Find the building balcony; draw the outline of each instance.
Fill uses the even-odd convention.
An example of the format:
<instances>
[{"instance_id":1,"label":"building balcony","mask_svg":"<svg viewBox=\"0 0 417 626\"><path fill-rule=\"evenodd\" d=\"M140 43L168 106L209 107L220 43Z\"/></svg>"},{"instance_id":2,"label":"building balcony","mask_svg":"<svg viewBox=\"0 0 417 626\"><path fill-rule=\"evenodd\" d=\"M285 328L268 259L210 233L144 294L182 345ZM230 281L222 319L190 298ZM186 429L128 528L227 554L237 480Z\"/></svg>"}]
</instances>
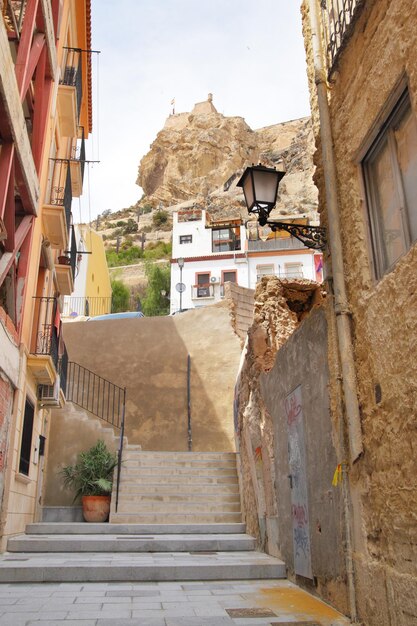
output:
<instances>
[{"instance_id":1,"label":"building balcony","mask_svg":"<svg viewBox=\"0 0 417 626\"><path fill-rule=\"evenodd\" d=\"M81 128L82 135L81 140L81 144L77 147L73 156L69 161L71 179L72 197L81 197L83 190L83 186L85 163L86 158L84 132Z\"/></svg>"},{"instance_id":2,"label":"building balcony","mask_svg":"<svg viewBox=\"0 0 417 626\"><path fill-rule=\"evenodd\" d=\"M59 129L60 135L64 137L77 137L78 126L82 96L82 74L81 51L76 49L69 48L65 48L66 56L66 63L62 78L59 85L57 103Z\"/></svg>"},{"instance_id":3,"label":"building balcony","mask_svg":"<svg viewBox=\"0 0 417 626\"><path fill-rule=\"evenodd\" d=\"M204 284L200 285L192 285L192 299L214 299L214 285L210 284Z\"/></svg>"},{"instance_id":4,"label":"building balcony","mask_svg":"<svg viewBox=\"0 0 417 626\"><path fill-rule=\"evenodd\" d=\"M57 310L57 302L56 298L50 297L42 297L38 298L34 298L35 304L35 311L34 318L37 322L35 326L35 331L33 335L30 349L30 353L27 360L27 364L38 384L49 385L53 385L56 381L58 370L58 334L57 329L54 324L54 320Z\"/></svg>"},{"instance_id":5,"label":"building balcony","mask_svg":"<svg viewBox=\"0 0 417 626\"><path fill-rule=\"evenodd\" d=\"M68 252L58 257L58 263L55 264L55 272L57 285L57 289L60 295L71 295L74 289L75 269L77 254L75 235L73 225L71 228L71 246Z\"/></svg>"},{"instance_id":6,"label":"building balcony","mask_svg":"<svg viewBox=\"0 0 417 626\"><path fill-rule=\"evenodd\" d=\"M72 189L70 167L69 169L67 160L58 159L54 161L54 167L51 190L49 196L49 201L43 206L42 215L43 229L45 236L50 242L52 248L62 250L67 250L69 241L69 232L71 221Z\"/></svg>"}]
</instances>

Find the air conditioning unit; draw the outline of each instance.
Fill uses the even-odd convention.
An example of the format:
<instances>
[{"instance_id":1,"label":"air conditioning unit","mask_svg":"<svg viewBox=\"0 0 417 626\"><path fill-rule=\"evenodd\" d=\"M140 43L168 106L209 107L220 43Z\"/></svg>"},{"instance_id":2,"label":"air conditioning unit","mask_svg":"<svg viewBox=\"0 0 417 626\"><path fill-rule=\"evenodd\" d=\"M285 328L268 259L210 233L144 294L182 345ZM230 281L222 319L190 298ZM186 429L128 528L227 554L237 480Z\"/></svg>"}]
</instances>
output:
<instances>
[{"instance_id":1,"label":"air conditioning unit","mask_svg":"<svg viewBox=\"0 0 417 626\"><path fill-rule=\"evenodd\" d=\"M219 283L220 281L221 280L217 277L213 276L211 277L210 278L210 283L215 284L215 283Z\"/></svg>"},{"instance_id":2,"label":"air conditioning unit","mask_svg":"<svg viewBox=\"0 0 417 626\"><path fill-rule=\"evenodd\" d=\"M59 398L60 388L60 378L58 375L54 384L55 385L39 385L38 390L39 400L41 405L54 406L60 406Z\"/></svg>"}]
</instances>

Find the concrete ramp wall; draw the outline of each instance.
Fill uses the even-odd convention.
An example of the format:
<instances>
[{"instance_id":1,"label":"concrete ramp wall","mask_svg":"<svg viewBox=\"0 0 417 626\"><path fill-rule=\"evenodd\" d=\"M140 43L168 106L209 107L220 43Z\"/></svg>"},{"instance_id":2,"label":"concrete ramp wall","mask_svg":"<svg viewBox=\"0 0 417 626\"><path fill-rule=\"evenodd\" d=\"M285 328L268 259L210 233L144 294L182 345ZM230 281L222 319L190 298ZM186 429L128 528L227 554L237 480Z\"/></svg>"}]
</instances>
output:
<instances>
[{"instance_id":1,"label":"concrete ramp wall","mask_svg":"<svg viewBox=\"0 0 417 626\"><path fill-rule=\"evenodd\" d=\"M187 450L187 354L191 355L191 403L193 451L234 451L233 416L233 396L235 380L240 357L240 342L232 328L229 310L226 303L185 312L176 316L67 323L64 327L64 336L70 359L127 389L126 433L129 443L141 445L144 450ZM68 434L63 432L59 434L64 442ZM60 428L58 421L55 428Z\"/></svg>"}]
</instances>

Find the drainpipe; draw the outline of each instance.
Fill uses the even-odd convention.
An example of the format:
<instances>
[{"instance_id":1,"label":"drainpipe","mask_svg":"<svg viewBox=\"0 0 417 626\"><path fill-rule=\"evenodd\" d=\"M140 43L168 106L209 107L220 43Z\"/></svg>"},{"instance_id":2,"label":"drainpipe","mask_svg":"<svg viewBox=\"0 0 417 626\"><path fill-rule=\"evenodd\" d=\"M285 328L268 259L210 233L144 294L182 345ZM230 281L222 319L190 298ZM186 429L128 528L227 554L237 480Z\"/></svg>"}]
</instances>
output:
<instances>
[{"instance_id":1,"label":"drainpipe","mask_svg":"<svg viewBox=\"0 0 417 626\"><path fill-rule=\"evenodd\" d=\"M308 0L315 79L318 101L324 177L328 223L328 236L333 277L333 310L332 317L338 342L338 360L341 374L340 380L345 406L349 450L351 465L363 454L363 446L351 331L350 312L348 304L344 274L337 189L337 180L327 90L326 70L323 55L320 22L316 0ZM353 622L357 621L356 597L353 562L353 544L351 524L351 511L346 463L342 463L343 478L342 487L346 549L346 567L350 615ZM340 453L345 457L346 448L344 439L343 424L340 428ZM338 393L338 407L341 416L343 411L341 393Z\"/></svg>"},{"instance_id":2,"label":"drainpipe","mask_svg":"<svg viewBox=\"0 0 417 626\"><path fill-rule=\"evenodd\" d=\"M326 200L328 219L328 235L331 257L334 291L334 307L337 324L337 333L343 381L343 387L348 429L350 458L352 465L363 452L362 436L352 341L350 315L345 285L338 202L337 197L337 181L329 109L327 97L327 84L321 43L320 24L315 0L308 0L311 26L315 76L315 82L317 90L319 113Z\"/></svg>"}]
</instances>

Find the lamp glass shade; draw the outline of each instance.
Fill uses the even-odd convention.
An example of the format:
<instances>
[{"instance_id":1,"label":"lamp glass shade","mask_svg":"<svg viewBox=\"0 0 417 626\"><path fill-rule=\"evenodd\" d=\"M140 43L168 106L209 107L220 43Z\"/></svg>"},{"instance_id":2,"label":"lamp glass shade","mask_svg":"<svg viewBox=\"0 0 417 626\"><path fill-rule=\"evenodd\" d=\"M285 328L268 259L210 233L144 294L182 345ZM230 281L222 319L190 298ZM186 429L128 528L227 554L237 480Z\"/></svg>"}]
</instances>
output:
<instances>
[{"instance_id":1,"label":"lamp glass shade","mask_svg":"<svg viewBox=\"0 0 417 626\"><path fill-rule=\"evenodd\" d=\"M247 207L249 213L253 207L255 203L254 189L252 173L252 170L248 168L245 173L244 177L242 180L242 187Z\"/></svg>"},{"instance_id":2,"label":"lamp glass shade","mask_svg":"<svg viewBox=\"0 0 417 626\"><path fill-rule=\"evenodd\" d=\"M177 261L177 263L180 269L182 269L184 266L184 258L178 258Z\"/></svg>"},{"instance_id":3,"label":"lamp glass shade","mask_svg":"<svg viewBox=\"0 0 417 626\"><path fill-rule=\"evenodd\" d=\"M280 179L279 174L281 173L274 170L269 170L265 171L258 169L254 169L252 173L254 185L254 195L258 204L270 206L271 207L275 205L278 188L278 184Z\"/></svg>"}]
</instances>

